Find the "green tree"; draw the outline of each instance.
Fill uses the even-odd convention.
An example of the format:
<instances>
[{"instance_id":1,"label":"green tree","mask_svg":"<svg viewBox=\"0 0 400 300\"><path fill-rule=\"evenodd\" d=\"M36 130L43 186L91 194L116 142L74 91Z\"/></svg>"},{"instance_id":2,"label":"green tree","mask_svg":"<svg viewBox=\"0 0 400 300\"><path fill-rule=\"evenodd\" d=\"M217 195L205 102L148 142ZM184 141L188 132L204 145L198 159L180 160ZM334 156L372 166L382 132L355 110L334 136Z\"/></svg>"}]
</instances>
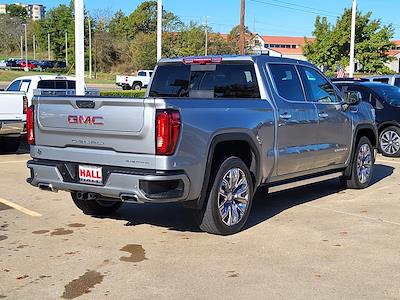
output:
<instances>
[{"instance_id":1,"label":"green tree","mask_svg":"<svg viewBox=\"0 0 400 300\"><path fill-rule=\"evenodd\" d=\"M351 9L346 9L341 17L337 21L335 25L329 24L325 18L316 17L314 33L315 41L306 41L304 52L307 59L315 64L331 71L335 71L337 62L344 66L349 64L351 26ZM363 72L372 73L386 73L391 71L384 64L392 59L386 53L394 46L390 41L394 33L392 25L382 26L381 21L372 19L372 13L363 14L358 11L356 25L356 35L355 58L361 64Z\"/></svg>"},{"instance_id":2,"label":"green tree","mask_svg":"<svg viewBox=\"0 0 400 300\"><path fill-rule=\"evenodd\" d=\"M10 4L12 5L7 5L7 14L11 17L17 17L21 19L22 20L26 20L28 14L26 9L20 5L14 4Z\"/></svg>"},{"instance_id":3,"label":"green tree","mask_svg":"<svg viewBox=\"0 0 400 300\"><path fill-rule=\"evenodd\" d=\"M227 40L231 48L233 53L231 54L239 54L239 50L240 30L240 26L238 25L233 28L232 29L228 35ZM254 34L252 34L248 28L249 27L245 27L245 50L246 52L251 49L251 45L253 40L254 40Z\"/></svg>"},{"instance_id":4,"label":"green tree","mask_svg":"<svg viewBox=\"0 0 400 300\"><path fill-rule=\"evenodd\" d=\"M156 56L157 52L156 43L156 33L149 33L139 32L132 41L130 47L130 53L133 66L136 70L141 69L153 69L156 64Z\"/></svg>"}]
</instances>

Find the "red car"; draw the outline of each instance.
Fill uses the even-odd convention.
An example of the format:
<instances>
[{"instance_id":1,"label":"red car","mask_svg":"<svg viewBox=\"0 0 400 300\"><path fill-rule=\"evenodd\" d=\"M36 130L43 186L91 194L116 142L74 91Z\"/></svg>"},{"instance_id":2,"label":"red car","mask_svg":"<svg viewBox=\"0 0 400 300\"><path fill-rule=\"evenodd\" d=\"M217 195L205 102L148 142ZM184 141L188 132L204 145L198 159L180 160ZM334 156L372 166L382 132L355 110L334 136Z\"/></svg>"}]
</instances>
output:
<instances>
[{"instance_id":1,"label":"red car","mask_svg":"<svg viewBox=\"0 0 400 300\"><path fill-rule=\"evenodd\" d=\"M36 67L37 69L37 65L31 61L28 61L27 64L25 60L22 60L20 63L20 67L22 68L26 68L26 67L31 70L35 69Z\"/></svg>"}]
</instances>

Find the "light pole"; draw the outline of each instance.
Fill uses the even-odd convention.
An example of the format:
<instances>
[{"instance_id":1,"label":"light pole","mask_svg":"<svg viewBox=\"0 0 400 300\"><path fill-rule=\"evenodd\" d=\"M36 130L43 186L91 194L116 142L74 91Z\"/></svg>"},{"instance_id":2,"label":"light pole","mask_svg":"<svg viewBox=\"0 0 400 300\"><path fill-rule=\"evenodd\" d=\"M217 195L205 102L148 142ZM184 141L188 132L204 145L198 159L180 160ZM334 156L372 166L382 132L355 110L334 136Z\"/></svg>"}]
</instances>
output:
<instances>
[{"instance_id":1,"label":"light pole","mask_svg":"<svg viewBox=\"0 0 400 300\"><path fill-rule=\"evenodd\" d=\"M208 16L205 16L205 56L209 55L208 54Z\"/></svg>"},{"instance_id":2,"label":"light pole","mask_svg":"<svg viewBox=\"0 0 400 300\"><path fill-rule=\"evenodd\" d=\"M65 35L65 58L66 66L68 66L68 33L66 30Z\"/></svg>"},{"instance_id":3,"label":"light pole","mask_svg":"<svg viewBox=\"0 0 400 300\"><path fill-rule=\"evenodd\" d=\"M88 18L89 41L89 79L93 78L92 77L92 33L91 22L91 18Z\"/></svg>"},{"instance_id":4,"label":"light pole","mask_svg":"<svg viewBox=\"0 0 400 300\"><path fill-rule=\"evenodd\" d=\"M84 75L85 71L84 52L84 9L83 0L74 0L75 16L75 62L76 68L75 66L76 74L76 96L85 96L85 82Z\"/></svg>"},{"instance_id":5,"label":"light pole","mask_svg":"<svg viewBox=\"0 0 400 300\"><path fill-rule=\"evenodd\" d=\"M48 33L48 60L51 60L51 51L50 46L51 48L51 42L50 40L51 36L50 38L50 33Z\"/></svg>"},{"instance_id":6,"label":"light pole","mask_svg":"<svg viewBox=\"0 0 400 300\"><path fill-rule=\"evenodd\" d=\"M349 76L350 78L354 77L355 65L355 40L356 22L357 2L357 0L353 0L352 11L352 16L351 35L350 55L350 69Z\"/></svg>"},{"instance_id":7,"label":"light pole","mask_svg":"<svg viewBox=\"0 0 400 300\"><path fill-rule=\"evenodd\" d=\"M33 59L36 60L36 38L34 33L33 35L33 42L32 40L33 44Z\"/></svg>"},{"instance_id":8,"label":"light pole","mask_svg":"<svg viewBox=\"0 0 400 300\"><path fill-rule=\"evenodd\" d=\"M23 37L21 34L20 39L20 57L22 60L23 56Z\"/></svg>"},{"instance_id":9,"label":"light pole","mask_svg":"<svg viewBox=\"0 0 400 300\"><path fill-rule=\"evenodd\" d=\"M25 45L25 71L28 71L29 70L28 65L28 60L27 43L27 24L23 24L24 28Z\"/></svg>"},{"instance_id":10,"label":"light pole","mask_svg":"<svg viewBox=\"0 0 400 300\"><path fill-rule=\"evenodd\" d=\"M162 0L158 0L157 5L157 61L159 61L161 59L162 55L162 19L163 9Z\"/></svg>"}]
</instances>

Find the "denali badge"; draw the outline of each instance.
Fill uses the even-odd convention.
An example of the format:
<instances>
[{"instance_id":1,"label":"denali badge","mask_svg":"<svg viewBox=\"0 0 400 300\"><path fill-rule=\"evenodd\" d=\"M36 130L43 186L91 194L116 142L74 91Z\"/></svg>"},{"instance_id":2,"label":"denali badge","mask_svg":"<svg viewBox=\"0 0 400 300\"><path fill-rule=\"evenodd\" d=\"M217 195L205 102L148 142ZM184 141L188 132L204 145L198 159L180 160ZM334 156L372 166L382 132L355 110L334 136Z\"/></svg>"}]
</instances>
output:
<instances>
[{"instance_id":1,"label":"denali badge","mask_svg":"<svg viewBox=\"0 0 400 300\"><path fill-rule=\"evenodd\" d=\"M103 117L101 116L92 116L74 115L69 115L68 118L68 123L70 124L74 124L93 125L104 125L103 121L102 123Z\"/></svg>"}]
</instances>

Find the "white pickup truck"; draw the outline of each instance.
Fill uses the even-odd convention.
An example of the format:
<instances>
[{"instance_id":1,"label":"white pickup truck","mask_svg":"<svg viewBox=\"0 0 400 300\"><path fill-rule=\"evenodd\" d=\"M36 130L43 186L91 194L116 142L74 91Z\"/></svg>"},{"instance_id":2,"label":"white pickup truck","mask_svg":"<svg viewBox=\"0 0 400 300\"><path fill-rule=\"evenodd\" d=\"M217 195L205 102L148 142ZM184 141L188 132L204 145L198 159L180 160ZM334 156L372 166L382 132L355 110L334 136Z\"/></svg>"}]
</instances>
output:
<instances>
[{"instance_id":1,"label":"white pickup truck","mask_svg":"<svg viewBox=\"0 0 400 300\"><path fill-rule=\"evenodd\" d=\"M122 87L123 90L140 90L143 88L147 88L154 70L139 70L137 74L137 76L123 75L117 75L116 78L116 85Z\"/></svg>"},{"instance_id":2,"label":"white pickup truck","mask_svg":"<svg viewBox=\"0 0 400 300\"><path fill-rule=\"evenodd\" d=\"M6 92L2 91L0 94L0 152L14 152L18 150L20 143L21 135L25 133L26 113L28 105L28 100L24 92Z\"/></svg>"}]
</instances>

